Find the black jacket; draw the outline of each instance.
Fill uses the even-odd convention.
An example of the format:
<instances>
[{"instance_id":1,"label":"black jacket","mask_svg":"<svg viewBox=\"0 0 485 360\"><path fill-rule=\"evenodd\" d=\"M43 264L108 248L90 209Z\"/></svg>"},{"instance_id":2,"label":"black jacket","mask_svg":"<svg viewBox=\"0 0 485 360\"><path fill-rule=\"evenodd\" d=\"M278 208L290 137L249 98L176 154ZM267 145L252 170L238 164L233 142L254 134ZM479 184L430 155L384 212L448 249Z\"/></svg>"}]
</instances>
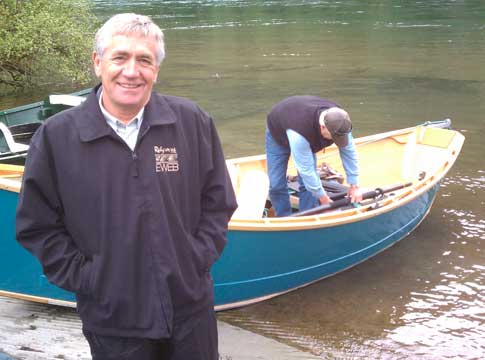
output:
<instances>
[{"instance_id":1,"label":"black jacket","mask_svg":"<svg viewBox=\"0 0 485 360\"><path fill-rule=\"evenodd\" d=\"M20 244L38 258L49 281L76 294L79 313L85 328L98 334L155 338L168 337L189 319L213 304L213 285L209 270L225 246L228 220L237 206L218 137L212 119L193 103L185 99L153 93L146 107L136 147L133 152L107 124L100 110L94 89L84 104L51 117L32 138L17 210L17 238Z\"/></svg>"}]
</instances>

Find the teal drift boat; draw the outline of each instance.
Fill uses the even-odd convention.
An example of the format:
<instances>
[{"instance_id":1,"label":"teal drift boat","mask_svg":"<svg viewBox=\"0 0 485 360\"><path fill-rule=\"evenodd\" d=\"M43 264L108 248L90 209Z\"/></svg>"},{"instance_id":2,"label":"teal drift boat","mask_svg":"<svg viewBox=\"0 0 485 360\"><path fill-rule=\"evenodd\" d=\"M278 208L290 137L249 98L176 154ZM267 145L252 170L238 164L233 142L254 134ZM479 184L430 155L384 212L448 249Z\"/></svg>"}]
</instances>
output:
<instances>
[{"instance_id":1,"label":"teal drift boat","mask_svg":"<svg viewBox=\"0 0 485 360\"><path fill-rule=\"evenodd\" d=\"M355 139L361 167L360 181L365 193L371 195L358 206L346 206L324 209L320 212L281 218L272 217L272 210L267 200L268 188L265 155L228 160L227 164L238 199L239 207L229 223L228 243L221 258L217 261L212 270L215 286L216 311L252 304L305 286L358 264L383 251L405 237L416 228L429 212L442 180L458 158L465 137L457 131L425 126L418 126ZM48 283L37 260L17 244L14 232L15 210L24 167L0 164L0 217L1 221L0 252L4 254L0 267L0 294L35 301L75 307L74 295ZM319 165L328 166L343 174L337 148L331 147L318 157ZM296 175L294 165L290 163L289 176ZM298 200L295 196L293 202L296 208Z\"/></svg>"}]
</instances>

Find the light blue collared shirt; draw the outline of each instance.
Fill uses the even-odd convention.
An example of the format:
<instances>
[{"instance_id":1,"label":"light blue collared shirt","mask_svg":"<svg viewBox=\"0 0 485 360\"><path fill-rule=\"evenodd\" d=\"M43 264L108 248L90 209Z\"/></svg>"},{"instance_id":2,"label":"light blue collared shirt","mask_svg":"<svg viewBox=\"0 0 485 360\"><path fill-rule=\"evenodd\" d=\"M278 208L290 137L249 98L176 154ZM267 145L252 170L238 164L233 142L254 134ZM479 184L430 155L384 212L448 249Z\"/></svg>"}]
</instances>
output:
<instances>
[{"instance_id":1,"label":"light blue collared shirt","mask_svg":"<svg viewBox=\"0 0 485 360\"><path fill-rule=\"evenodd\" d=\"M132 151L134 151L136 144L138 136L139 130L141 126L143 120L144 110L144 106L140 111L135 117L126 124L121 121L109 113L104 107L102 103L102 96L103 92L101 86L97 94L98 99L100 108L108 124L125 142L129 146Z\"/></svg>"},{"instance_id":2,"label":"light blue collared shirt","mask_svg":"<svg viewBox=\"0 0 485 360\"><path fill-rule=\"evenodd\" d=\"M286 132L290 146L292 156L294 160L297 169L305 185L305 188L312 193L315 197L319 198L326 194L322 186L321 181L316 171L316 155L312 153L311 147L308 141L302 135L291 129L287 129ZM359 173L357 153L351 132L349 134L348 145L342 148L338 147L340 156L346 175L348 184L358 184L358 177Z\"/></svg>"}]
</instances>

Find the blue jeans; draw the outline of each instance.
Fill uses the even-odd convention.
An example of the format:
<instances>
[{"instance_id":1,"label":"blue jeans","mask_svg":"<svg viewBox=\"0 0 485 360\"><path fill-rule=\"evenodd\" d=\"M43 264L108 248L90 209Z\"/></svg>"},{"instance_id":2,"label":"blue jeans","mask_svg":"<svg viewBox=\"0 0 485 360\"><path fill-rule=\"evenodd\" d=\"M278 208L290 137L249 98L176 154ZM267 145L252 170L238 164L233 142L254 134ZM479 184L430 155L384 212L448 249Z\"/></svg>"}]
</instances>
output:
<instances>
[{"instance_id":1,"label":"blue jeans","mask_svg":"<svg viewBox=\"0 0 485 360\"><path fill-rule=\"evenodd\" d=\"M277 217L288 216L292 214L287 182L287 171L288 163L291 153L290 148L277 143L271 135L268 129L266 129L266 142L267 170L270 184L269 193L270 198ZM298 177L299 187L299 210L302 211L313 208L319 205L319 200L307 191L299 175Z\"/></svg>"}]
</instances>

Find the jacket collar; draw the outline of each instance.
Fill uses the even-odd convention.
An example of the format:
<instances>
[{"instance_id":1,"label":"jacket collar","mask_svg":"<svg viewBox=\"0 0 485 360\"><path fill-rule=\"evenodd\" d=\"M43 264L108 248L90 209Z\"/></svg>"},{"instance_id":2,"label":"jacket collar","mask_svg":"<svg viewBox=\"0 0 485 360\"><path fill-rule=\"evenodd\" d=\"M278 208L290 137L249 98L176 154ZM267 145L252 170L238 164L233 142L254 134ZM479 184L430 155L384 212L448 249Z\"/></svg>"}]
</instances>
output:
<instances>
[{"instance_id":1,"label":"jacket collar","mask_svg":"<svg viewBox=\"0 0 485 360\"><path fill-rule=\"evenodd\" d=\"M105 120L100 108L96 94L101 84L99 84L91 91L86 100L79 107L80 114L76 117L75 121L80 134L81 141L88 142L102 137L109 136L113 134L112 130ZM172 124L176 122L176 117L164 97L153 92L145 108L141 131L148 127Z\"/></svg>"}]
</instances>

